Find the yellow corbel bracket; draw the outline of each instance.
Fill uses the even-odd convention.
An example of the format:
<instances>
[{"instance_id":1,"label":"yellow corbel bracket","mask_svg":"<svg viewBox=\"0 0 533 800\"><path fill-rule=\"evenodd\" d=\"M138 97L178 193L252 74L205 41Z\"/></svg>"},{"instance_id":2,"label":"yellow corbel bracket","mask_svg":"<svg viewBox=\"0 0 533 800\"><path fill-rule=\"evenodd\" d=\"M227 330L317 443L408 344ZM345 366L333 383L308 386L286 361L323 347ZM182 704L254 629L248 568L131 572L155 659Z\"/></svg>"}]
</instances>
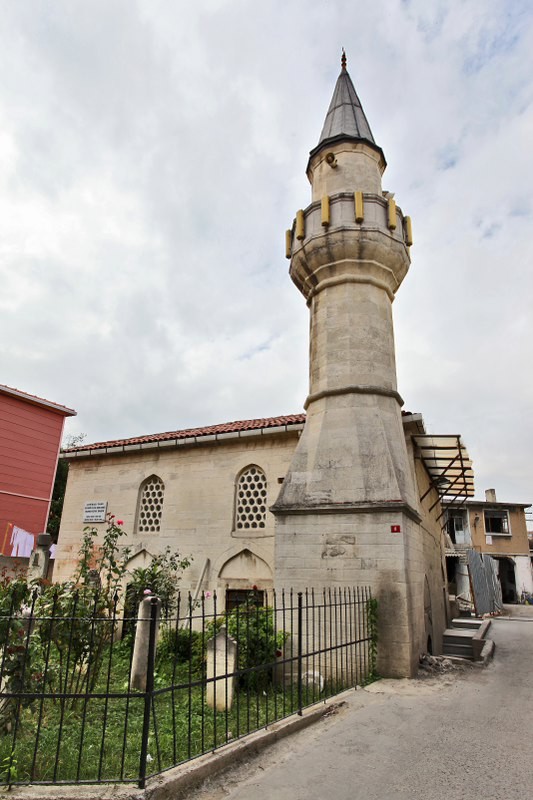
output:
<instances>
[{"instance_id":1,"label":"yellow corbel bracket","mask_svg":"<svg viewBox=\"0 0 533 800\"><path fill-rule=\"evenodd\" d=\"M291 257L292 237L292 231L293 230L289 229L286 231L285 238L285 257L288 259L292 258Z\"/></svg>"},{"instance_id":2,"label":"yellow corbel bracket","mask_svg":"<svg viewBox=\"0 0 533 800\"><path fill-rule=\"evenodd\" d=\"M322 197L321 202L321 220L322 226L327 227L330 223L330 199L327 195Z\"/></svg>"},{"instance_id":3,"label":"yellow corbel bracket","mask_svg":"<svg viewBox=\"0 0 533 800\"><path fill-rule=\"evenodd\" d=\"M394 199L388 199L388 228L391 230L396 230L397 224L396 203Z\"/></svg>"},{"instance_id":4,"label":"yellow corbel bracket","mask_svg":"<svg viewBox=\"0 0 533 800\"><path fill-rule=\"evenodd\" d=\"M413 243L412 225L411 216L406 216L404 219L405 232L405 236L406 244L410 247Z\"/></svg>"},{"instance_id":5,"label":"yellow corbel bracket","mask_svg":"<svg viewBox=\"0 0 533 800\"><path fill-rule=\"evenodd\" d=\"M364 205L363 192L359 191L354 192L355 210L355 221L359 223L364 221Z\"/></svg>"},{"instance_id":6,"label":"yellow corbel bracket","mask_svg":"<svg viewBox=\"0 0 533 800\"><path fill-rule=\"evenodd\" d=\"M305 235L305 227L304 210L298 210L296 214L296 238L299 240L303 240Z\"/></svg>"}]
</instances>

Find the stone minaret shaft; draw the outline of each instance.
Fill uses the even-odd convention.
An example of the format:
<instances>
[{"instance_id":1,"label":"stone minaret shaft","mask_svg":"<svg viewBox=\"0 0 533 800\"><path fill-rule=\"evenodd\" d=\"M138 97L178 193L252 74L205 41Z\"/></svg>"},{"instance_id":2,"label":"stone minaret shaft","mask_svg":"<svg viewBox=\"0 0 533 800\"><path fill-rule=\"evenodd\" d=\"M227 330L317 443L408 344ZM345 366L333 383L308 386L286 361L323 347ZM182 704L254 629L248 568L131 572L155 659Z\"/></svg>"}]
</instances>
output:
<instances>
[{"instance_id":1,"label":"stone minaret shaft","mask_svg":"<svg viewBox=\"0 0 533 800\"><path fill-rule=\"evenodd\" d=\"M397 391L394 341L391 302L409 267L409 227L394 200L383 196L380 177L386 165L382 151L375 143L347 70L342 69L318 146L311 153L307 172L312 188L312 204L299 213L290 235L291 277L310 307L310 392L306 402L307 424L275 508L352 505L400 502L414 509L416 504L401 420L401 399Z\"/></svg>"},{"instance_id":2,"label":"stone minaret shaft","mask_svg":"<svg viewBox=\"0 0 533 800\"><path fill-rule=\"evenodd\" d=\"M381 177L386 165L383 152L375 142L344 62L318 145L311 151L307 172L312 188L312 203L298 213L286 241L292 279L305 298L310 310L310 391L306 401L307 421L273 510L276 517L276 585L281 588L370 585L385 615L394 614L394 630L380 622L380 668L383 674L411 675L416 660L408 553L420 521L413 468L408 455L401 414L402 401L397 391L394 340L391 303L410 265L411 226L390 195L382 192Z\"/></svg>"}]
</instances>

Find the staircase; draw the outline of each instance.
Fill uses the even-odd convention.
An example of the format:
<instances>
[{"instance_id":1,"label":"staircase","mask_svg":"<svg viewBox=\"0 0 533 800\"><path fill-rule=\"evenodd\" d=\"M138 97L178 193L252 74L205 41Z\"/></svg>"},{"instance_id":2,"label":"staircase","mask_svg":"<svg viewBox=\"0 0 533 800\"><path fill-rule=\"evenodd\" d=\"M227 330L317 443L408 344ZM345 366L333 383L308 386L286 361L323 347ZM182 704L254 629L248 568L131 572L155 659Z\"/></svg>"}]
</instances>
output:
<instances>
[{"instance_id":1,"label":"staircase","mask_svg":"<svg viewBox=\"0 0 533 800\"><path fill-rule=\"evenodd\" d=\"M448 656L464 658L470 660L476 660L480 658L481 652L485 641L484 636L490 625L490 620L483 620L472 618L459 618L452 620L452 627L445 630L443 637L443 654Z\"/></svg>"}]
</instances>

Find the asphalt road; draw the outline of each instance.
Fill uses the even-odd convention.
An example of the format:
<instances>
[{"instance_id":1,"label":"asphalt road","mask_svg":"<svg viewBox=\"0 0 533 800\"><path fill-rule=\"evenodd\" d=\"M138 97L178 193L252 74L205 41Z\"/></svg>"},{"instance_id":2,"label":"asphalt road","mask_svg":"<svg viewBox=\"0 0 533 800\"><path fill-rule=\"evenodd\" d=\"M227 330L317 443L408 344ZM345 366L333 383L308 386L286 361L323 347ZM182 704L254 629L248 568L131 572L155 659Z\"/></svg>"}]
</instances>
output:
<instances>
[{"instance_id":1,"label":"asphalt road","mask_svg":"<svg viewBox=\"0 0 533 800\"><path fill-rule=\"evenodd\" d=\"M296 735L279 742L248 763L204 786L193 798L204 800L419 800L530 800L533 794L533 621L495 620L488 635L497 643L494 661L484 668L477 667L414 681L382 681L365 690L354 692L349 701L340 711Z\"/></svg>"}]
</instances>

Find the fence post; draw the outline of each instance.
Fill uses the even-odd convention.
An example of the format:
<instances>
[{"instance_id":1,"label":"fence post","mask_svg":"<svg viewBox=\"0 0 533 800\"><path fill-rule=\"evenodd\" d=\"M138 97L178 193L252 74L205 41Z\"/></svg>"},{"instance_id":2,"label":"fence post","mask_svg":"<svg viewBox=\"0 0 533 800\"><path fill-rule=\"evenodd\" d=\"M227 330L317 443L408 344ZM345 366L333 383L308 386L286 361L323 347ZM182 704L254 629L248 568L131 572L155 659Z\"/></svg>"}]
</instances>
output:
<instances>
[{"instance_id":1,"label":"fence post","mask_svg":"<svg viewBox=\"0 0 533 800\"><path fill-rule=\"evenodd\" d=\"M297 645L297 670L298 692L298 714L302 717L303 696L302 673L302 647L303 637L302 633L303 613L303 593L298 591L298 622Z\"/></svg>"},{"instance_id":2,"label":"fence post","mask_svg":"<svg viewBox=\"0 0 533 800\"><path fill-rule=\"evenodd\" d=\"M148 649L148 655L146 667L146 683L144 697L144 711L139 772L139 780L138 784L140 789L144 789L146 784L146 768L148 752L148 743L150 727L150 715L153 696L154 682L155 649L158 619L159 601L157 597L150 597L150 623Z\"/></svg>"}]
</instances>

